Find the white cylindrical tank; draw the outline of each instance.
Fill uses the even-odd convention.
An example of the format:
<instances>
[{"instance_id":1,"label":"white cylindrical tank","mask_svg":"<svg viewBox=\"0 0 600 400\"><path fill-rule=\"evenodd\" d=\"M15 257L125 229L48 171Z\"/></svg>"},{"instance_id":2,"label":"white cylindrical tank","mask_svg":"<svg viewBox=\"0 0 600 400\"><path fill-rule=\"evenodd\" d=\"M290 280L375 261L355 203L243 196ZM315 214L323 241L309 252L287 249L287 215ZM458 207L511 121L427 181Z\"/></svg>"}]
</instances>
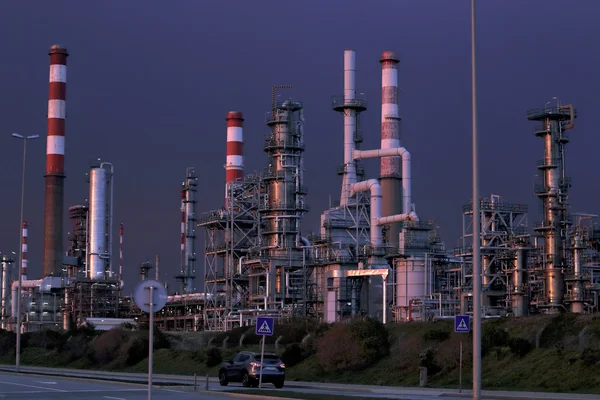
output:
<instances>
[{"instance_id":1,"label":"white cylindrical tank","mask_svg":"<svg viewBox=\"0 0 600 400\"><path fill-rule=\"evenodd\" d=\"M396 266L396 307L408 307L410 299L421 298L430 295L431 291L428 276L427 259L420 257L413 257L405 259L399 259L395 260Z\"/></svg>"},{"instance_id":2,"label":"white cylindrical tank","mask_svg":"<svg viewBox=\"0 0 600 400\"><path fill-rule=\"evenodd\" d=\"M91 169L90 174L89 218L89 278L93 280L105 279L107 267L107 256L109 255L107 229L108 228L107 215L108 201L107 203L108 169L95 167Z\"/></svg>"}]
</instances>

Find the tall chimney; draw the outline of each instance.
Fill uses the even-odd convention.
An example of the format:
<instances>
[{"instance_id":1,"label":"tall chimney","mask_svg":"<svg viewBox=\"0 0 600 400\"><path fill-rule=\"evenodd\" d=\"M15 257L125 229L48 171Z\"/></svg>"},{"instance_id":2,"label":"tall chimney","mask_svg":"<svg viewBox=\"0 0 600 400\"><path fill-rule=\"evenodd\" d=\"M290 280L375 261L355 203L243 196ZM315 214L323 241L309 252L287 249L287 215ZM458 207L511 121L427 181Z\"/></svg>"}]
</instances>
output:
<instances>
[{"instance_id":1,"label":"tall chimney","mask_svg":"<svg viewBox=\"0 0 600 400\"><path fill-rule=\"evenodd\" d=\"M22 240L21 249L22 263L21 268L22 280L28 280L28 274L27 269L28 265L27 252L27 247L28 227L28 223L24 220L22 227Z\"/></svg>"},{"instance_id":2,"label":"tall chimney","mask_svg":"<svg viewBox=\"0 0 600 400\"><path fill-rule=\"evenodd\" d=\"M60 45L53 45L50 49L50 63L49 86L47 145L46 160L45 189L44 243L43 270L43 276L60 275L62 270L63 230L64 174L65 139L67 61L68 53L66 48Z\"/></svg>"},{"instance_id":3,"label":"tall chimney","mask_svg":"<svg viewBox=\"0 0 600 400\"><path fill-rule=\"evenodd\" d=\"M391 51L383 51L381 61L382 69L382 112L381 149L396 148L400 147L400 120L398 108L398 78L397 65L400 59ZM382 206L382 215L387 216L410 212L410 210L402 210L401 156L382 157L380 166L382 195L383 199ZM387 235L387 242L398 245L400 228L399 223L391 223Z\"/></svg>"},{"instance_id":4,"label":"tall chimney","mask_svg":"<svg viewBox=\"0 0 600 400\"><path fill-rule=\"evenodd\" d=\"M226 172L226 183L243 178L243 117L241 112L231 111L227 115L227 139L226 162L225 166ZM228 208L228 200L227 186L225 198L226 198L225 207Z\"/></svg>"}]
</instances>

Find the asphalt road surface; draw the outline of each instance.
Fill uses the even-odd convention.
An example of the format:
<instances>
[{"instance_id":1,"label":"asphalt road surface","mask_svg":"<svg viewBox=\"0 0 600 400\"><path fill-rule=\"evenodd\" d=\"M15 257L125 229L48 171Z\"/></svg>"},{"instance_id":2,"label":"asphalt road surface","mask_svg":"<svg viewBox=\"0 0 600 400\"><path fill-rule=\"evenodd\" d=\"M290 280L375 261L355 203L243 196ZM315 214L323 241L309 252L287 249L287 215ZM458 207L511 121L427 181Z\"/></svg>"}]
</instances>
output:
<instances>
[{"instance_id":1,"label":"asphalt road surface","mask_svg":"<svg viewBox=\"0 0 600 400\"><path fill-rule=\"evenodd\" d=\"M96 400L146 400L148 396L147 388L140 385L93 381L81 379L72 379L60 377L54 377L5 373L0 373L0 400L25 399L73 399ZM153 388L152 398L160 400L201 400L224 399L225 397L216 393L196 393L190 392L191 388Z\"/></svg>"},{"instance_id":2,"label":"asphalt road surface","mask_svg":"<svg viewBox=\"0 0 600 400\"><path fill-rule=\"evenodd\" d=\"M13 365L0 365L0 400L19 399L77 399L128 400L147 399L147 374L34 367L22 367L21 374L15 374ZM417 388L306 382L287 381L283 391L300 393L345 395L351 400L353 396L372 399L425 400L434 399L455 400L471 398L469 387L460 395L456 389ZM187 400L192 399L221 399L232 396L221 392L224 390L235 391L239 398L250 398L244 395L245 388L238 384L233 383L225 387L220 387L216 378L210 377L209 392L203 390L206 383L205 376L197 377L198 391L193 393L194 376L154 374L153 379L155 386L152 397L160 400L167 399ZM560 400L600 400L600 395L593 395L499 391L484 390L481 397L486 400L531 400L535 399ZM276 397L281 390L266 383L264 395Z\"/></svg>"}]
</instances>

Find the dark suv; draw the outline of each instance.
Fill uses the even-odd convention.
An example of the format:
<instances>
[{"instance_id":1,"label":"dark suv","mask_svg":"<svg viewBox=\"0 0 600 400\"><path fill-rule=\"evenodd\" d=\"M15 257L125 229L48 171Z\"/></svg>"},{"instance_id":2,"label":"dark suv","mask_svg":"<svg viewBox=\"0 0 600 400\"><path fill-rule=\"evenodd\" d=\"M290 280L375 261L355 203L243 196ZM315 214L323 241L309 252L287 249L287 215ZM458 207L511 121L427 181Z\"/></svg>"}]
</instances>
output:
<instances>
[{"instance_id":1,"label":"dark suv","mask_svg":"<svg viewBox=\"0 0 600 400\"><path fill-rule=\"evenodd\" d=\"M225 386L230 382L240 382L246 387L257 387L259 383L259 376L261 368L261 353L243 351L239 353L231 360L227 360L222 363L219 372L219 381L221 386ZM285 380L285 366L277 355L272 353L265 353L263 358L262 379L262 383L271 383L277 388L283 388Z\"/></svg>"}]
</instances>

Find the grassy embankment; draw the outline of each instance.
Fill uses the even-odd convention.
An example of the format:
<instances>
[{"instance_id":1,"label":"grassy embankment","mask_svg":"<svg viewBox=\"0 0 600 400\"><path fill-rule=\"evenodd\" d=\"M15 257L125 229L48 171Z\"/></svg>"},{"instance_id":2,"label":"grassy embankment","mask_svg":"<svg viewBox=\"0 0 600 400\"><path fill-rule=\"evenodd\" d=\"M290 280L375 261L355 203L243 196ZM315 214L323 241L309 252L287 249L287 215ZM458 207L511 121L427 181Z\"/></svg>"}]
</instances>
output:
<instances>
[{"instance_id":1,"label":"grassy embankment","mask_svg":"<svg viewBox=\"0 0 600 400\"><path fill-rule=\"evenodd\" d=\"M600 393L600 316L565 315L557 317L537 317L485 320L483 336L484 352L482 378L483 389L493 389ZM306 327L303 323L275 328L278 334L283 335L278 352L282 353L287 346L287 358L291 358L290 343L300 343L308 330L313 332L301 355L294 356L287 371L287 380L383 385L416 386L419 380L419 367L428 366L428 387L458 387L459 342L463 340L464 350L463 386L471 386L471 334L454 334L451 320L428 323L417 323L389 325L389 353L367 365L358 366L340 358L345 352L353 351L347 340L340 338L339 349L335 348L337 342L330 337L326 347L318 345L332 328ZM25 365L109 370L129 372L143 372L147 370L145 332L120 332L102 333L72 333L68 336L29 334L24 341L21 362ZM238 345L242 330L222 334L213 334L206 332L157 335L154 372L164 374L192 374L216 376L218 360L229 358L240 349ZM4 331L0 336L0 363L14 363L14 350L11 346L13 335ZM243 349L259 351L259 339L251 333L244 340ZM331 365L335 361L336 371L325 371L322 365ZM214 346L220 347L227 336L229 345L225 349L215 350ZM267 340L267 346L274 352L274 342L277 336ZM584 340L581 344L578 335L587 325ZM211 335L215 335L210 348L207 343Z\"/></svg>"}]
</instances>

